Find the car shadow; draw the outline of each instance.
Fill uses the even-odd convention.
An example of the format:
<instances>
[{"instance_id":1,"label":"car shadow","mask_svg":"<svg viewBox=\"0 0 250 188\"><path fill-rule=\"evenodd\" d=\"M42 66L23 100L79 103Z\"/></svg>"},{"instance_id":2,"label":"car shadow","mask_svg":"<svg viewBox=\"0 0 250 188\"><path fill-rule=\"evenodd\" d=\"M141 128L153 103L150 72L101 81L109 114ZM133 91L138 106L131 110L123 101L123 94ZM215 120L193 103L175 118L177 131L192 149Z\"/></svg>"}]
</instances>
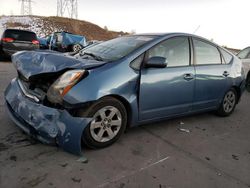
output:
<instances>
[{"instance_id":1,"label":"car shadow","mask_svg":"<svg viewBox=\"0 0 250 188\"><path fill-rule=\"evenodd\" d=\"M0 62L7 63L9 63L11 61L11 57L9 57L3 56L1 53L0 58Z\"/></svg>"},{"instance_id":2,"label":"car shadow","mask_svg":"<svg viewBox=\"0 0 250 188\"><path fill-rule=\"evenodd\" d=\"M216 112L210 111L212 112L207 112L203 113L193 114L166 119L161 120L149 123L142 124L137 126L131 127L126 128L124 134L129 137L133 137L134 135L139 134L146 131L147 132L152 129L158 130L157 129L163 130L162 129L164 126L164 130L172 129L173 127L178 130L178 129L183 128L190 128L190 124L195 121L200 120L204 121L211 117L217 118L221 118L214 113ZM83 143L82 142L82 147L84 151L101 150L106 148L95 149L91 148L90 148L86 145ZM120 142L120 138L119 140L115 143L119 143Z\"/></svg>"}]
</instances>

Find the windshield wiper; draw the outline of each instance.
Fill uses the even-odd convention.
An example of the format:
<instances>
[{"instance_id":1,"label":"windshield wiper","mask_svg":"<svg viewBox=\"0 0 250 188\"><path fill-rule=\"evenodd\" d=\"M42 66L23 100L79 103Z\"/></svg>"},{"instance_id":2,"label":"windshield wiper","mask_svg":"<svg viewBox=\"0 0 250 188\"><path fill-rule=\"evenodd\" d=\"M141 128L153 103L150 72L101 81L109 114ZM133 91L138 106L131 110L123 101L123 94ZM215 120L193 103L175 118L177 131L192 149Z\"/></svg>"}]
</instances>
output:
<instances>
[{"instance_id":1,"label":"windshield wiper","mask_svg":"<svg viewBox=\"0 0 250 188\"><path fill-rule=\"evenodd\" d=\"M92 53L84 52L85 53L81 56L87 55L90 56L99 61L103 61L103 59L99 56L96 55Z\"/></svg>"}]
</instances>

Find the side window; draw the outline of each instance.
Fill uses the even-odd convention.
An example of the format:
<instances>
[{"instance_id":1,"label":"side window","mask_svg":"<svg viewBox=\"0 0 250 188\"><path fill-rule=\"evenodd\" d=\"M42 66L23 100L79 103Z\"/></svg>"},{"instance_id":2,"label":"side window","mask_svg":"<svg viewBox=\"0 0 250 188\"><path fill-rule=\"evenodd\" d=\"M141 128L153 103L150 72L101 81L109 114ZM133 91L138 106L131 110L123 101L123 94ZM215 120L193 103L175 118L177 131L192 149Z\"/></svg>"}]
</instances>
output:
<instances>
[{"instance_id":1,"label":"side window","mask_svg":"<svg viewBox=\"0 0 250 188\"><path fill-rule=\"evenodd\" d=\"M141 64L143 60L144 56L144 53L135 59L130 63L130 67L134 69L135 70L140 70Z\"/></svg>"},{"instance_id":2,"label":"side window","mask_svg":"<svg viewBox=\"0 0 250 188\"><path fill-rule=\"evenodd\" d=\"M61 43L63 39L63 37L61 33L57 34L56 35L56 42Z\"/></svg>"},{"instance_id":3,"label":"side window","mask_svg":"<svg viewBox=\"0 0 250 188\"><path fill-rule=\"evenodd\" d=\"M158 44L150 49L148 52L148 58L155 57L153 56L158 56L166 58L167 64L168 62L167 67L190 66L189 65L190 58L189 47L189 42L187 37L174 37Z\"/></svg>"},{"instance_id":4,"label":"side window","mask_svg":"<svg viewBox=\"0 0 250 188\"><path fill-rule=\"evenodd\" d=\"M231 61L233 57L231 54L226 51L222 49L220 50L221 52L223 57L226 64L229 64Z\"/></svg>"},{"instance_id":5,"label":"side window","mask_svg":"<svg viewBox=\"0 0 250 188\"><path fill-rule=\"evenodd\" d=\"M244 59L249 58L246 56L248 56L250 52L250 48L245 48L247 49L244 49L237 54L237 55L240 59Z\"/></svg>"},{"instance_id":6,"label":"side window","mask_svg":"<svg viewBox=\"0 0 250 188\"><path fill-rule=\"evenodd\" d=\"M196 65L216 64L221 64L221 57L219 52L217 48L216 47L205 42L203 42L199 40L193 39L194 46L195 56Z\"/></svg>"}]
</instances>

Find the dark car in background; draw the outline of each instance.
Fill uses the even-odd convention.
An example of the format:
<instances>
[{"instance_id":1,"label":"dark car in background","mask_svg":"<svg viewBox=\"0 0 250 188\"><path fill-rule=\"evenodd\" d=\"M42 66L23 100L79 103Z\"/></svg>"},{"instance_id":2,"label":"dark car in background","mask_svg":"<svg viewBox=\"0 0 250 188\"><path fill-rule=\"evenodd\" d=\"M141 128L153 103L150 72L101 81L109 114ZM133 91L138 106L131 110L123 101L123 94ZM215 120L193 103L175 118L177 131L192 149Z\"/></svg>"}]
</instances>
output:
<instances>
[{"instance_id":1,"label":"dark car in background","mask_svg":"<svg viewBox=\"0 0 250 188\"><path fill-rule=\"evenodd\" d=\"M39 42L37 38L37 36L34 32L30 31L14 29L6 29L3 33L1 37L0 44L0 49L3 55L9 57L18 51L27 50L32 50L39 49Z\"/></svg>"}]
</instances>

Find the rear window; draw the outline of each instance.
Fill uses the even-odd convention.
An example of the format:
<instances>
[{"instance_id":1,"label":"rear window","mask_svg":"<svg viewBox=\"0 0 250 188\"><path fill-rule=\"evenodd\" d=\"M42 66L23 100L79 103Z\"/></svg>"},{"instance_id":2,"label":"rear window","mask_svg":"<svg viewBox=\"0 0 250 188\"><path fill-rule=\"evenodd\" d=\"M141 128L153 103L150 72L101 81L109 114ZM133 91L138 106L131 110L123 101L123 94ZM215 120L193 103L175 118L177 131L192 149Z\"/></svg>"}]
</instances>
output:
<instances>
[{"instance_id":1,"label":"rear window","mask_svg":"<svg viewBox=\"0 0 250 188\"><path fill-rule=\"evenodd\" d=\"M231 54L222 49L221 48L221 52L223 56L225 63L228 64L230 63L233 57Z\"/></svg>"},{"instance_id":2,"label":"rear window","mask_svg":"<svg viewBox=\"0 0 250 188\"><path fill-rule=\"evenodd\" d=\"M6 30L4 34L4 37L7 38L13 38L14 40L23 41L28 41L37 40L37 37L35 33L26 31L14 30Z\"/></svg>"}]
</instances>

